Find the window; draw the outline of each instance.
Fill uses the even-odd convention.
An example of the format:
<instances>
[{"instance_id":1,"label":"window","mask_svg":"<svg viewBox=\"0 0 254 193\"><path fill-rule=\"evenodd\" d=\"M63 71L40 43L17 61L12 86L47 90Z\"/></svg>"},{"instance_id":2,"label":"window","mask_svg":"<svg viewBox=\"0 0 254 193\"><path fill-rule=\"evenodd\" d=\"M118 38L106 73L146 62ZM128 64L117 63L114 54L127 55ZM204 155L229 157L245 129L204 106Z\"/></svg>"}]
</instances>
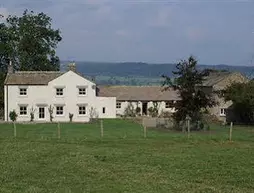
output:
<instances>
[{"instance_id":1,"label":"window","mask_svg":"<svg viewBox=\"0 0 254 193\"><path fill-rule=\"evenodd\" d=\"M27 88L20 88L20 95L22 96L26 96L27 94Z\"/></svg>"},{"instance_id":2,"label":"window","mask_svg":"<svg viewBox=\"0 0 254 193\"><path fill-rule=\"evenodd\" d=\"M86 113L86 106L79 106L79 115L85 115Z\"/></svg>"},{"instance_id":3,"label":"window","mask_svg":"<svg viewBox=\"0 0 254 193\"><path fill-rule=\"evenodd\" d=\"M59 96L63 96L63 88L56 88L56 95Z\"/></svg>"},{"instance_id":4,"label":"window","mask_svg":"<svg viewBox=\"0 0 254 193\"><path fill-rule=\"evenodd\" d=\"M165 108L174 108L174 102L173 101L169 101L165 103Z\"/></svg>"},{"instance_id":5,"label":"window","mask_svg":"<svg viewBox=\"0 0 254 193\"><path fill-rule=\"evenodd\" d=\"M56 109L56 115L63 115L64 111L63 106L57 106Z\"/></svg>"},{"instance_id":6,"label":"window","mask_svg":"<svg viewBox=\"0 0 254 193\"><path fill-rule=\"evenodd\" d=\"M79 95L86 95L86 88L79 88Z\"/></svg>"},{"instance_id":7,"label":"window","mask_svg":"<svg viewBox=\"0 0 254 193\"><path fill-rule=\"evenodd\" d=\"M119 109L121 108L121 102L117 102L116 104L116 108Z\"/></svg>"},{"instance_id":8,"label":"window","mask_svg":"<svg viewBox=\"0 0 254 193\"><path fill-rule=\"evenodd\" d=\"M225 108L221 108L220 111L220 116L226 116L226 109Z\"/></svg>"},{"instance_id":9,"label":"window","mask_svg":"<svg viewBox=\"0 0 254 193\"><path fill-rule=\"evenodd\" d=\"M20 106L20 115L27 115L27 106Z\"/></svg>"},{"instance_id":10,"label":"window","mask_svg":"<svg viewBox=\"0 0 254 193\"><path fill-rule=\"evenodd\" d=\"M102 113L105 114L105 110L106 110L104 106L102 109Z\"/></svg>"}]
</instances>

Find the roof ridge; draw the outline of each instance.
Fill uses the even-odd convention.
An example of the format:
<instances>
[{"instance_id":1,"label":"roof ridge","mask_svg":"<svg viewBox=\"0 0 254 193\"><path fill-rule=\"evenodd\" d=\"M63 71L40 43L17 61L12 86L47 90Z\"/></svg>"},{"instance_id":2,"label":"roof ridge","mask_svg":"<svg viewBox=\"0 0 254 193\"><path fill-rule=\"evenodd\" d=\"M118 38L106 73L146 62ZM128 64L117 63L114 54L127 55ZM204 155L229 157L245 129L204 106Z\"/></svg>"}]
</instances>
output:
<instances>
[{"instance_id":1,"label":"roof ridge","mask_svg":"<svg viewBox=\"0 0 254 193\"><path fill-rule=\"evenodd\" d=\"M66 72L56 71L17 71L13 74L17 74L18 72L18 74L27 73L32 73L30 74L39 73L64 73Z\"/></svg>"}]
</instances>

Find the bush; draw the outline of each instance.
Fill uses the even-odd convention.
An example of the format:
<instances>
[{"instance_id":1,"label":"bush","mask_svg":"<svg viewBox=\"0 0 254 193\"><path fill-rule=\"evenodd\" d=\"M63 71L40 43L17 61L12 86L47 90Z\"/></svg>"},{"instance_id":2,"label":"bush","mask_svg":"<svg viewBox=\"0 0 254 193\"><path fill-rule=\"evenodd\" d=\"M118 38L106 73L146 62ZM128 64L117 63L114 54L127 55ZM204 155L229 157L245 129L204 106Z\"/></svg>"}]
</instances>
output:
<instances>
[{"instance_id":1,"label":"bush","mask_svg":"<svg viewBox=\"0 0 254 193\"><path fill-rule=\"evenodd\" d=\"M30 117L30 121L33 122L34 120L34 115L35 109L33 108L31 108Z\"/></svg>"},{"instance_id":2,"label":"bush","mask_svg":"<svg viewBox=\"0 0 254 193\"><path fill-rule=\"evenodd\" d=\"M16 121L18 116L15 110L14 110L10 112L9 115L11 121L15 122Z\"/></svg>"},{"instance_id":3,"label":"bush","mask_svg":"<svg viewBox=\"0 0 254 193\"><path fill-rule=\"evenodd\" d=\"M48 109L50 116L50 122L52 122L54 117L53 118L53 113L54 107L50 105Z\"/></svg>"},{"instance_id":4,"label":"bush","mask_svg":"<svg viewBox=\"0 0 254 193\"><path fill-rule=\"evenodd\" d=\"M74 114L70 113L69 114L69 118L70 122L72 122Z\"/></svg>"},{"instance_id":5,"label":"bush","mask_svg":"<svg viewBox=\"0 0 254 193\"><path fill-rule=\"evenodd\" d=\"M136 114L139 115L140 115L141 109L142 108L138 107L136 109Z\"/></svg>"},{"instance_id":6,"label":"bush","mask_svg":"<svg viewBox=\"0 0 254 193\"><path fill-rule=\"evenodd\" d=\"M136 116L136 112L134 107L132 103L129 103L124 112L124 117L135 117Z\"/></svg>"}]
</instances>

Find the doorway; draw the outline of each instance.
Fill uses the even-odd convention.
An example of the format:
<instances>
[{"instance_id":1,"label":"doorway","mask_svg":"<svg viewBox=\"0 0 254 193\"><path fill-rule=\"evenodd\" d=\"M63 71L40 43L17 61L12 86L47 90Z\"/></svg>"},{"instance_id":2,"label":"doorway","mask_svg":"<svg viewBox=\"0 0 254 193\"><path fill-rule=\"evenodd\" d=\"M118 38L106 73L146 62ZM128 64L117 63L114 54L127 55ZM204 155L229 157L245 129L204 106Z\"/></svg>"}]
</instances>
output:
<instances>
[{"instance_id":1,"label":"doorway","mask_svg":"<svg viewBox=\"0 0 254 193\"><path fill-rule=\"evenodd\" d=\"M147 115L147 109L148 103L147 102L143 102L142 105L142 115Z\"/></svg>"},{"instance_id":2,"label":"doorway","mask_svg":"<svg viewBox=\"0 0 254 193\"><path fill-rule=\"evenodd\" d=\"M43 119L41 120L45 119L45 107L39 107L39 119Z\"/></svg>"}]
</instances>

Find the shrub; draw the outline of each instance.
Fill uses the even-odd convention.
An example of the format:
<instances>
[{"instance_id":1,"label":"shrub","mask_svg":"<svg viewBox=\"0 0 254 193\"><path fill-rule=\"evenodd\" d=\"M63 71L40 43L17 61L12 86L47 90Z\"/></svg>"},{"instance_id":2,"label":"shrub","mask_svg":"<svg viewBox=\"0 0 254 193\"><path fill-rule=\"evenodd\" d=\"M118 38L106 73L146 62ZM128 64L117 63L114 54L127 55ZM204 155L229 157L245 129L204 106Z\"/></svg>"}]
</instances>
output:
<instances>
[{"instance_id":1,"label":"shrub","mask_svg":"<svg viewBox=\"0 0 254 193\"><path fill-rule=\"evenodd\" d=\"M141 109L142 108L138 107L136 109L136 114L139 115L140 115Z\"/></svg>"},{"instance_id":2,"label":"shrub","mask_svg":"<svg viewBox=\"0 0 254 193\"><path fill-rule=\"evenodd\" d=\"M53 116L53 111L54 107L50 105L48 109L50 116L50 122L52 122L54 117Z\"/></svg>"},{"instance_id":3,"label":"shrub","mask_svg":"<svg viewBox=\"0 0 254 193\"><path fill-rule=\"evenodd\" d=\"M91 107L89 111L89 115L90 115L91 122L96 122L97 121L99 116L97 111L95 107Z\"/></svg>"},{"instance_id":4,"label":"shrub","mask_svg":"<svg viewBox=\"0 0 254 193\"><path fill-rule=\"evenodd\" d=\"M15 110L11 111L9 114L9 118L10 116L11 121L15 122L16 121L18 116Z\"/></svg>"},{"instance_id":5,"label":"shrub","mask_svg":"<svg viewBox=\"0 0 254 193\"><path fill-rule=\"evenodd\" d=\"M72 122L74 114L70 113L69 114L69 118L70 122Z\"/></svg>"},{"instance_id":6,"label":"shrub","mask_svg":"<svg viewBox=\"0 0 254 193\"><path fill-rule=\"evenodd\" d=\"M135 117L136 113L136 112L132 103L129 103L127 107L125 109L124 113L124 117Z\"/></svg>"},{"instance_id":7,"label":"shrub","mask_svg":"<svg viewBox=\"0 0 254 193\"><path fill-rule=\"evenodd\" d=\"M32 107L30 111L30 121L33 122L34 120L34 115L35 109Z\"/></svg>"}]
</instances>

